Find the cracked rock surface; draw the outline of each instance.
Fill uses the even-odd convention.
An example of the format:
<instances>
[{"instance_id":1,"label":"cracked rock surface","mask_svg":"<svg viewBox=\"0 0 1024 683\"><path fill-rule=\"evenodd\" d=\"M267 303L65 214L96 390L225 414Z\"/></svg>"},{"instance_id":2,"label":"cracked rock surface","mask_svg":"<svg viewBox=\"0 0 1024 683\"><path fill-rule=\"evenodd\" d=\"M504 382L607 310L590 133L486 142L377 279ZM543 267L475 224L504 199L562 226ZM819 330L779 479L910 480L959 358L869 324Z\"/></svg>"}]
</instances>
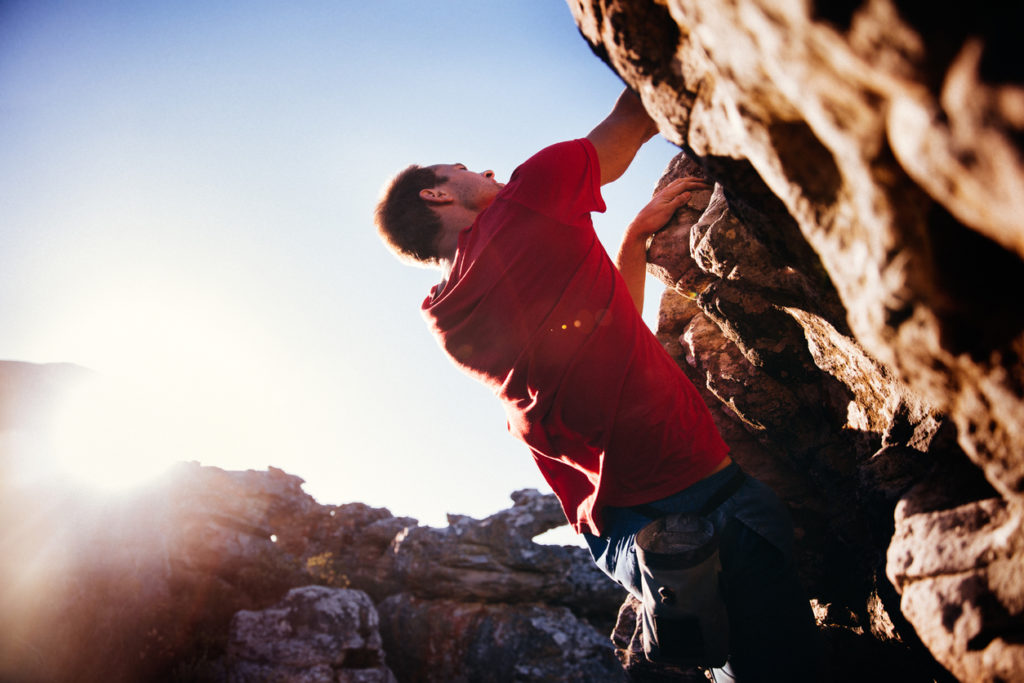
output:
<instances>
[{"instance_id":1,"label":"cracked rock surface","mask_svg":"<svg viewBox=\"0 0 1024 683\"><path fill-rule=\"evenodd\" d=\"M1024 311L1017 294L1024 275L1024 149L1024 68L1013 47L1022 9L993 3L966 9L887 0L840 3L685 0L568 0L581 32L592 48L642 99L664 136L681 146L663 181L682 175L702 175L715 183L713 192L696 194L649 246L649 271L666 284L658 335L708 400L740 464L774 487L793 512L804 579L830 642L836 680L878 680L879 670L900 680L1014 680L1024 678L1021 662L1024 611L1019 598L1024 492ZM854 642L863 644L865 656L843 657ZM861 668L874 659L877 672Z\"/></svg>"}]
</instances>

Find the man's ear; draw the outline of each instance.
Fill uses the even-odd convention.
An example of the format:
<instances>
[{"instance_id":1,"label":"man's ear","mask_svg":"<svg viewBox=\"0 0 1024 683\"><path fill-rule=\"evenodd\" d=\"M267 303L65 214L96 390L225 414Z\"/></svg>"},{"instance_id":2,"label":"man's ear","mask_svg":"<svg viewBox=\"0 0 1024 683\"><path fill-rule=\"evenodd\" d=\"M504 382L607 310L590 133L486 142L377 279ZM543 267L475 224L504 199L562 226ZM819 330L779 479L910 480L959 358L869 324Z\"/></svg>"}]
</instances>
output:
<instances>
[{"instance_id":1,"label":"man's ear","mask_svg":"<svg viewBox=\"0 0 1024 683\"><path fill-rule=\"evenodd\" d=\"M435 204L440 205L454 203L454 198L451 194L440 188L427 188L421 190L419 193L420 198L430 204Z\"/></svg>"}]
</instances>

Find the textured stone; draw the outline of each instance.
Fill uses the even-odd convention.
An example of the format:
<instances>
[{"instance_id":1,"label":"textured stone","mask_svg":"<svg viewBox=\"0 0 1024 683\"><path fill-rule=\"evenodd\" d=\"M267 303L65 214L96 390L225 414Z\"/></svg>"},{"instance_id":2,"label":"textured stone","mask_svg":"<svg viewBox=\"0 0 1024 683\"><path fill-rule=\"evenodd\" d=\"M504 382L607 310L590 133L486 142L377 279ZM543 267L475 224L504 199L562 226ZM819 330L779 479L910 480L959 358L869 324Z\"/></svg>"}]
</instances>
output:
<instances>
[{"instance_id":1,"label":"textured stone","mask_svg":"<svg viewBox=\"0 0 1024 683\"><path fill-rule=\"evenodd\" d=\"M627 681L626 675L616 659L608 639L564 607L551 607L539 604L494 605L446 600L423 600L404 593L387 598L380 604L381 630L390 663L399 679L407 683L493 683L516 681L558 682Z\"/></svg>"},{"instance_id":2,"label":"textured stone","mask_svg":"<svg viewBox=\"0 0 1024 683\"><path fill-rule=\"evenodd\" d=\"M887 569L890 579L902 593L902 609L940 661L962 681L1018 680L1024 671L1016 636L1024 619L1024 545L1020 529L1021 517L1010 512L1002 499L988 499L938 511L915 511L913 490L896 508L896 531L889 549Z\"/></svg>"},{"instance_id":3,"label":"textured stone","mask_svg":"<svg viewBox=\"0 0 1024 683\"><path fill-rule=\"evenodd\" d=\"M517 603L540 601L555 605L568 605L581 614L608 618L622 598L622 590L597 569L585 549L567 546L539 545L532 542L532 537L567 522L554 495L542 495L533 489L513 493L514 506L482 520L450 515L447 528L413 527L396 537L386 557L386 566L395 584L420 597L437 598L454 598L470 601Z\"/></svg>"},{"instance_id":4,"label":"textured stone","mask_svg":"<svg viewBox=\"0 0 1024 683\"><path fill-rule=\"evenodd\" d=\"M386 665L381 643L377 611L367 595L360 591L319 586L307 586L290 590L280 603L260 611L239 611L232 619L227 651L229 683L346 683L350 681L364 683L395 683L395 678Z\"/></svg>"}]
</instances>

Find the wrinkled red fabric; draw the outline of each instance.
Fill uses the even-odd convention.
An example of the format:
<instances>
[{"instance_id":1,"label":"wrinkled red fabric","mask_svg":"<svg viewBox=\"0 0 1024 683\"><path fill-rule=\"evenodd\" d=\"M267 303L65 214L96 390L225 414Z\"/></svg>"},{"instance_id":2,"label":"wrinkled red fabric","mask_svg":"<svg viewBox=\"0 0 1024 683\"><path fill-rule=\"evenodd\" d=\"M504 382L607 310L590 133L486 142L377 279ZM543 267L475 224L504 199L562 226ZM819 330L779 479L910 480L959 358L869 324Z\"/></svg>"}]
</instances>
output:
<instances>
[{"instance_id":1,"label":"wrinkled red fabric","mask_svg":"<svg viewBox=\"0 0 1024 683\"><path fill-rule=\"evenodd\" d=\"M600 534L603 506L628 506L657 500L681 490L712 473L728 452L700 395L643 322L621 276L596 237L589 213L604 210L597 152L586 138L552 145L520 165L494 201L460 237L448 282L435 287L422 305L423 314L444 351L464 371L490 386L505 406L509 432L525 442L575 530Z\"/></svg>"}]
</instances>

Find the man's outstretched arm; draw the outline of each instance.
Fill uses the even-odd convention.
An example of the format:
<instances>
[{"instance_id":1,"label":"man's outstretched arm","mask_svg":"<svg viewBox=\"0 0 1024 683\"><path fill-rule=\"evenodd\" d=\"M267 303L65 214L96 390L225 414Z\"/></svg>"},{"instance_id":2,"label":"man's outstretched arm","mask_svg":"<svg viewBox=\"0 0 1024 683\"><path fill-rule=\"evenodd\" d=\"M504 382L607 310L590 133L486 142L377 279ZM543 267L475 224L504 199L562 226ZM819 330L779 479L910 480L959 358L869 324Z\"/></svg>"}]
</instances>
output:
<instances>
[{"instance_id":1,"label":"man's outstretched arm","mask_svg":"<svg viewBox=\"0 0 1024 683\"><path fill-rule=\"evenodd\" d=\"M620 177L632 162L640 147L657 133L657 127L646 111L639 97L627 88L620 95L609 115L588 134L587 138L596 148L601 169L601 185L609 183Z\"/></svg>"},{"instance_id":2,"label":"man's outstretched arm","mask_svg":"<svg viewBox=\"0 0 1024 683\"><path fill-rule=\"evenodd\" d=\"M646 281L647 239L666 225L673 215L691 197L691 192L710 189L707 181L701 178L685 177L673 180L658 192L629 225L625 233L616 258L615 263L625 281L638 312L643 313L644 293Z\"/></svg>"}]
</instances>

